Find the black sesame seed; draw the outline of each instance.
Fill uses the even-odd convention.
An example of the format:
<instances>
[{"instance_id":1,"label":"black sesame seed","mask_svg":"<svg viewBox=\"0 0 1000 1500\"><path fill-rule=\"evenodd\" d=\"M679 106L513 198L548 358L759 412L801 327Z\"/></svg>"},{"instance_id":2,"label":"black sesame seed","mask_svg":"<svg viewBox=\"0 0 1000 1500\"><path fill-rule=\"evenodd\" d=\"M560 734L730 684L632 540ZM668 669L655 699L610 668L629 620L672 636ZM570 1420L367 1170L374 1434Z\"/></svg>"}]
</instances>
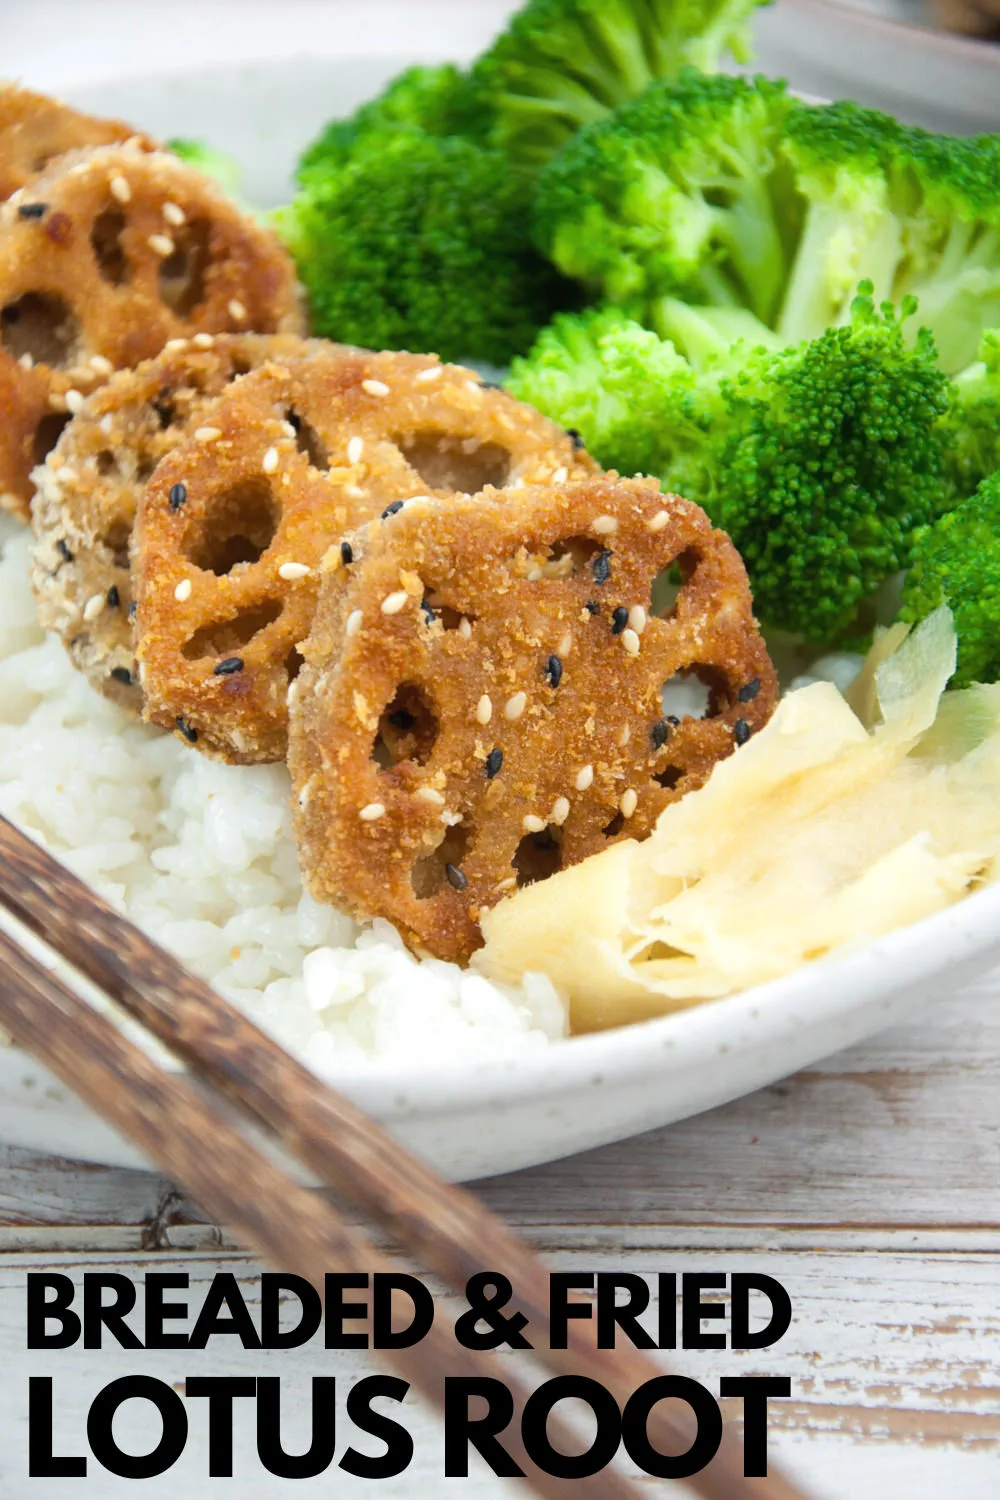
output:
<instances>
[{"instance_id":1,"label":"black sesame seed","mask_svg":"<svg viewBox=\"0 0 1000 1500\"><path fill-rule=\"evenodd\" d=\"M613 636L621 635L627 627L629 618L629 611L627 607L623 606L619 606L613 612L611 629Z\"/></svg>"},{"instance_id":2,"label":"black sesame seed","mask_svg":"<svg viewBox=\"0 0 1000 1500\"><path fill-rule=\"evenodd\" d=\"M41 202L23 204L18 207L18 215L23 219L28 220L39 219L43 217L48 210L49 205Z\"/></svg>"},{"instance_id":3,"label":"black sesame seed","mask_svg":"<svg viewBox=\"0 0 1000 1500\"><path fill-rule=\"evenodd\" d=\"M169 500L170 508L175 511L181 508L185 503L187 499L187 493L186 486L182 483L176 483L171 488L169 494Z\"/></svg>"},{"instance_id":4,"label":"black sesame seed","mask_svg":"<svg viewBox=\"0 0 1000 1500\"><path fill-rule=\"evenodd\" d=\"M742 703L749 703L755 700L760 690L761 683L759 678L755 678L741 689L738 694L738 700Z\"/></svg>"},{"instance_id":5,"label":"black sesame seed","mask_svg":"<svg viewBox=\"0 0 1000 1500\"><path fill-rule=\"evenodd\" d=\"M456 891L464 891L468 885L468 880L460 870L453 864L447 863L445 866L445 873L449 883Z\"/></svg>"},{"instance_id":6,"label":"black sesame seed","mask_svg":"<svg viewBox=\"0 0 1000 1500\"><path fill-rule=\"evenodd\" d=\"M651 737L654 749L658 750L663 747L669 737L671 727L665 719L662 719L652 726Z\"/></svg>"},{"instance_id":7,"label":"black sesame seed","mask_svg":"<svg viewBox=\"0 0 1000 1500\"><path fill-rule=\"evenodd\" d=\"M188 721L181 716L178 716L175 721L177 728L190 745L196 743L199 737L198 730L191 725Z\"/></svg>"},{"instance_id":8,"label":"black sesame seed","mask_svg":"<svg viewBox=\"0 0 1000 1500\"><path fill-rule=\"evenodd\" d=\"M217 663L213 669L213 674L217 676L228 676L237 674L244 669L244 659L234 656L223 660Z\"/></svg>"},{"instance_id":9,"label":"black sesame seed","mask_svg":"<svg viewBox=\"0 0 1000 1500\"><path fill-rule=\"evenodd\" d=\"M593 575L597 584L601 586L607 583L611 575L611 568L612 552L608 549L604 549L595 559L593 563Z\"/></svg>"},{"instance_id":10,"label":"black sesame seed","mask_svg":"<svg viewBox=\"0 0 1000 1500\"><path fill-rule=\"evenodd\" d=\"M402 731L407 731L412 729L415 725L416 721L412 713L404 709L392 712L389 716L389 723L394 727Z\"/></svg>"},{"instance_id":11,"label":"black sesame seed","mask_svg":"<svg viewBox=\"0 0 1000 1500\"><path fill-rule=\"evenodd\" d=\"M421 606L427 624L432 625L436 622L437 617L433 609L426 600L423 600Z\"/></svg>"},{"instance_id":12,"label":"black sesame seed","mask_svg":"<svg viewBox=\"0 0 1000 1500\"><path fill-rule=\"evenodd\" d=\"M60 538L56 543L57 550L65 562L72 563L74 556L66 541Z\"/></svg>"},{"instance_id":13,"label":"black sesame seed","mask_svg":"<svg viewBox=\"0 0 1000 1500\"><path fill-rule=\"evenodd\" d=\"M586 603L586 609L593 617L600 613L600 606L598 602L591 600Z\"/></svg>"},{"instance_id":14,"label":"black sesame seed","mask_svg":"<svg viewBox=\"0 0 1000 1500\"><path fill-rule=\"evenodd\" d=\"M343 541L340 546L340 553L342 562L345 567L352 564L354 559L353 550L349 542Z\"/></svg>"},{"instance_id":15,"label":"black sesame seed","mask_svg":"<svg viewBox=\"0 0 1000 1500\"><path fill-rule=\"evenodd\" d=\"M112 585L107 592L107 604L109 608L115 609L119 608L121 603L119 590L116 585Z\"/></svg>"},{"instance_id":16,"label":"black sesame seed","mask_svg":"<svg viewBox=\"0 0 1000 1500\"><path fill-rule=\"evenodd\" d=\"M130 686L132 683L132 675L129 669L122 667L116 667L111 670L110 675L112 679L124 685Z\"/></svg>"},{"instance_id":17,"label":"black sesame seed","mask_svg":"<svg viewBox=\"0 0 1000 1500\"><path fill-rule=\"evenodd\" d=\"M565 433L570 439L575 449L580 450L584 448L585 444L581 434L576 428L568 428Z\"/></svg>"},{"instance_id":18,"label":"black sesame seed","mask_svg":"<svg viewBox=\"0 0 1000 1500\"><path fill-rule=\"evenodd\" d=\"M485 389L502 390L504 389L503 385L500 383L483 379L480 382L481 387Z\"/></svg>"},{"instance_id":19,"label":"black sesame seed","mask_svg":"<svg viewBox=\"0 0 1000 1500\"><path fill-rule=\"evenodd\" d=\"M405 503L403 500L397 500L386 507L382 513L382 519L386 519L399 512L403 507Z\"/></svg>"},{"instance_id":20,"label":"black sesame seed","mask_svg":"<svg viewBox=\"0 0 1000 1500\"><path fill-rule=\"evenodd\" d=\"M137 614L138 604L134 599L129 605L128 610L128 616L130 620L134 620Z\"/></svg>"},{"instance_id":21,"label":"black sesame seed","mask_svg":"<svg viewBox=\"0 0 1000 1500\"><path fill-rule=\"evenodd\" d=\"M558 688L563 675L563 664L559 656L554 654L549 656L546 666L545 674L550 684L553 689Z\"/></svg>"},{"instance_id":22,"label":"black sesame seed","mask_svg":"<svg viewBox=\"0 0 1000 1500\"><path fill-rule=\"evenodd\" d=\"M679 717L675 715L666 715L666 722L673 727L679 727L681 721Z\"/></svg>"},{"instance_id":23,"label":"black sesame seed","mask_svg":"<svg viewBox=\"0 0 1000 1500\"><path fill-rule=\"evenodd\" d=\"M752 733L750 726L745 720L740 719L735 722L733 729L734 740L738 746L742 746L746 744L750 738Z\"/></svg>"},{"instance_id":24,"label":"black sesame seed","mask_svg":"<svg viewBox=\"0 0 1000 1500\"><path fill-rule=\"evenodd\" d=\"M498 774L502 767L504 758L503 751L497 747L490 752L485 763L485 772L487 780L492 780Z\"/></svg>"}]
</instances>

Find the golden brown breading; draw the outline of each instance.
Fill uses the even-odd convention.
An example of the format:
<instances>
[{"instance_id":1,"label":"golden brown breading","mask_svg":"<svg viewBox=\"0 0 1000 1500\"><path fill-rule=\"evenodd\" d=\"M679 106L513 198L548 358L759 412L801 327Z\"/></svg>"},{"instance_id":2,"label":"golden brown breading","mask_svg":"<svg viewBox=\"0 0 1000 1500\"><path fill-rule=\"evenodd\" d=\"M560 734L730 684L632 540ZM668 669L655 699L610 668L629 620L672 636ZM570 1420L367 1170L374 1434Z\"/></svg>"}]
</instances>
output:
<instances>
[{"instance_id":1,"label":"golden brown breading","mask_svg":"<svg viewBox=\"0 0 1000 1500\"><path fill-rule=\"evenodd\" d=\"M160 465L142 500L133 545L133 575L138 599L137 652L148 719L176 730L206 753L239 763L283 759L287 742L287 692L298 663L295 647L308 634L319 586L318 566L327 551L381 511L422 494L446 499L487 482L507 485L504 497L519 502L522 485L591 474L597 467L569 436L547 419L459 366L443 366L432 356L355 351L272 364L242 379L205 414L205 427ZM177 486L183 486L184 502L171 504Z\"/></svg>"},{"instance_id":2,"label":"golden brown breading","mask_svg":"<svg viewBox=\"0 0 1000 1500\"><path fill-rule=\"evenodd\" d=\"M135 139L148 149L155 149L151 141L125 122L89 116L58 100L9 84L0 83L0 200L5 199L47 168L53 159L68 152Z\"/></svg>"},{"instance_id":3,"label":"golden brown breading","mask_svg":"<svg viewBox=\"0 0 1000 1500\"><path fill-rule=\"evenodd\" d=\"M0 206L0 406L5 418L0 434L0 504L26 519L31 492L30 471L54 446L61 425L79 409L85 395L118 368L131 366L158 353L169 339L204 332L300 332L304 325L294 267L275 235L239 211L206 177L166 152L145 152L132 143L65 155ZM45 207L38 218L21 215L29 198Z\"/></svg>"},{"instance_id":4,"label":"golden brown breading","mask_svg":"<svg viewBox=\"0 0 1000 1500\"><path fill-rule=\"evenodd\" d=\"M306 664L293 689L289 757L296 801L296 831L305 878L314 896L363 917L387 916L416 950L463 962L481 943L478 917L512 889L580 861L620 838L647 836L663 808L706 780L713 766L766 722L778 698L775 675L757 628L745 571L736 550L695 505L661 492L655 480L620 480L614 475L520 491L516 506L496 490L451 503L416 502L358 535L349 567L331 557L312 632L301 648ZM711 689L706 718L665 719L661 689L679 672L697 674ZM682 581L675 603L663 619L652 614L653 581L676 560Z\"/></svg>"},{"instance_id":5,"label":"golden brown breading","mask_svg":"<svg viewBox=\"0 0 1000 1500\"><path fill-rule=\"evenodd\" d=\"M33 580L42 625L60 634L74 663L102 693L138 715L143 699L135 673L130 612L133 597L129 561L129 541L140 494L161 459L174 450L202 423L206 410L233 380L271 360L295 357L326 346L291 335L199 335L193 340L178 340L156 357L131 370L117 372L85 402L83 409L67 426L45 464L34 472L36 491L31 507L35 537Z\"/></svg>"}]
</instances>

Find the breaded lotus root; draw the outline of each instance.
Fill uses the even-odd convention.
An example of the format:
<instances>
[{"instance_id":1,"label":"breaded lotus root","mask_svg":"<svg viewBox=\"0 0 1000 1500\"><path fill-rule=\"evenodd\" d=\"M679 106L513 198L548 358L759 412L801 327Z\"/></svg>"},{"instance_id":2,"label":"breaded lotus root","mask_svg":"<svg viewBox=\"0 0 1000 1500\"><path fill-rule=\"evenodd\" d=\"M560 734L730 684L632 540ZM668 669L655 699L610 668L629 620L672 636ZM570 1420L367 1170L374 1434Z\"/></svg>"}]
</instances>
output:
<instances>
[{"instance_id":1,"label":"breaded lotus root","mask_svg":"<svg viewBox=\"0 0 1000 1500\"><path fill-rule=\"evenodd\" d=\"M79 409L86 394L118 368L132 366L158 353L169 339L204 332L301 332L303 323L294 267L274 234L243 214L203 175L167 152L146 152L131 143L65 155L0 206L0 498L2 505L26 518L31 491L30 471L53 448L61 426ZM30 204L44 205L44 213L24 218L21 210Z\"/></svg>"},{"instance_id":2,"label":"breaded lotus root","mask_svg":"<svg viewBox=\"0 0 1000 1500\"><path fill-rule=\"evenodd\" d=\"M416 950L463 962L481 943L479 917L502 897L625 838L645 838L663 808L706 780L713 766L765 724L777 701L776 678L754 618L746 575L737 551L696 506L661 491L654 480L620 480L612 474L582 483L524 490L515 509L496 491L450 505L415 503L357 537L352 564L328 572L292 699L289 754L301 864L313 896L365 918L386 916ZM706 717L665 717L662 690L679 673L694 673L709 686ZM675 604L663 618L652 614L653 581L676 562L681 581Z\"/></svg>"},{"instance_id":3,"label":"breaded lotus root","mask_svg":"<svg viewBox=\"0 0 1000 1500\"><path fill-rule=\"evenodd\" d=\"M173 340L161 354L131 370L116 372L86 403L65 429L46 463L33 472L32 522L35 534L33 581L42 625L60 634L74 663L102 693L138 714L143 702L134 667L131 612L133 597L129 560L129 541L141 492L160 460L180 445L204 420L206 411L233 380L270 360L294 357L320 345L291 335L198 335L192 340Z\"/></svg>"},{"instance_id":4,"label":"breaded lotus root","mask_svg":"<svg viewBox=\"0 0 1000 1500\"><path fill-rule=\"evenodd\" d=\"M124 122L90 116L57 99L29 91L11 83L0 83L0 200L5 199L46 168L53 159L71 151L135 139L146 148L153 149L152 143ZM26 204L29 212L37 210L37 205Z\"/></svg>"},{"instance_id":5,"label":"breaded lotus root","mask_svg":"<svg viewBox=\"0 0 1000 1500\"><path fill-rule=\"evenodd\" d=\"M298 660L295 649L309 631L320 581L317 569L329 547L339 560L342 542L361 524L420 495L447 499L488 482L510 486L502 495L519 503L523 485L590 475L597 468L571 437L538 413L460 367L440 365L433 357L338 350L332 345L319 354L268 366L240 380L206 415L207 429L161 464L143 497L133 544L132 569L139 602L136 643L148 718L177 731L207 753L237 762L284 759L287 742L287 690Z\"/></svg>"}]
</instances>

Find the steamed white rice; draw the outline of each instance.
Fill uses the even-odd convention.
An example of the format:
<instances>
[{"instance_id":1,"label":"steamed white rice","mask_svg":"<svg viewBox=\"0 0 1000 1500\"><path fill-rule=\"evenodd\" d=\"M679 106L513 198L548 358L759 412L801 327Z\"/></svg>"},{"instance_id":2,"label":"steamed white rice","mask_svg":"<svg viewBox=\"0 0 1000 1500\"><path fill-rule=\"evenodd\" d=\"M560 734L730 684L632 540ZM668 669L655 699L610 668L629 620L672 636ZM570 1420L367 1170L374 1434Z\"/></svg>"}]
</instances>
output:
<instances>
[{"instance_id":1,"label":"steamed white rice","mask_svg":"<svg viewBox=\"0 0 1000 1500\"><path fill-rule=\"evenodd\" d=\"M376 1063L422 1069L430 1064L518 1054L544 1046L567 1033L567 1008L545 976L527 975L520 987L502 987L448 963L412 959L389 923L378 921L364 929L342 914L313 902L303 891L289 819L287 774L283 766L244 768L216 764L187 749L172 737L138 724L99 696L71 666L61 643L39 628L28 579L28 535L0 517L0 812L26 829L110 901L320 1073L331 1074Z\"/></svg>"}]
</instances>

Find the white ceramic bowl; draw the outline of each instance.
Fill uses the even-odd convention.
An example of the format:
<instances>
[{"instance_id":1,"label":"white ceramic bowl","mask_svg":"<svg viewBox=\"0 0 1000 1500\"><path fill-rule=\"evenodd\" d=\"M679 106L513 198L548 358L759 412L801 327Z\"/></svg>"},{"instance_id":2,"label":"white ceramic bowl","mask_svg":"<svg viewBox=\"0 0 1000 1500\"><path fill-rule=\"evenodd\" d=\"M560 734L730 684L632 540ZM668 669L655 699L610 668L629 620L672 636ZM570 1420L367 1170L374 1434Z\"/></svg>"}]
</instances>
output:
<instances>
[{"instance_id":1,"label":"white ceramic bowl","mask_svg":"<svg viewBox=\"0 0 1000 1500\"><path fill-rule=\"evenodd\" d=\"M345 1080L346 1091L408 1144L453 1177L467 1179L539 1163L685 1117L761 1087L912 1014L916 1008L1000 961L1000 887L833 962L829 959L754 991L645 1024L569 1041L518 1061L409 1072L379 1070ZM281 201L298 151L324 120L366 98L414 54L400 57L302 58L209 67L65 87L67 95L88 108L124 116L159 135L199 135L242 156L248 169L248 193L259 202ZM124 1165L143 1165L133 1148L82 1107L39 1066L17 1051L0 1049L0 1139L45 1152ZM35 82L25 61L18 69Z\"/></svg>"}]
</instances>

